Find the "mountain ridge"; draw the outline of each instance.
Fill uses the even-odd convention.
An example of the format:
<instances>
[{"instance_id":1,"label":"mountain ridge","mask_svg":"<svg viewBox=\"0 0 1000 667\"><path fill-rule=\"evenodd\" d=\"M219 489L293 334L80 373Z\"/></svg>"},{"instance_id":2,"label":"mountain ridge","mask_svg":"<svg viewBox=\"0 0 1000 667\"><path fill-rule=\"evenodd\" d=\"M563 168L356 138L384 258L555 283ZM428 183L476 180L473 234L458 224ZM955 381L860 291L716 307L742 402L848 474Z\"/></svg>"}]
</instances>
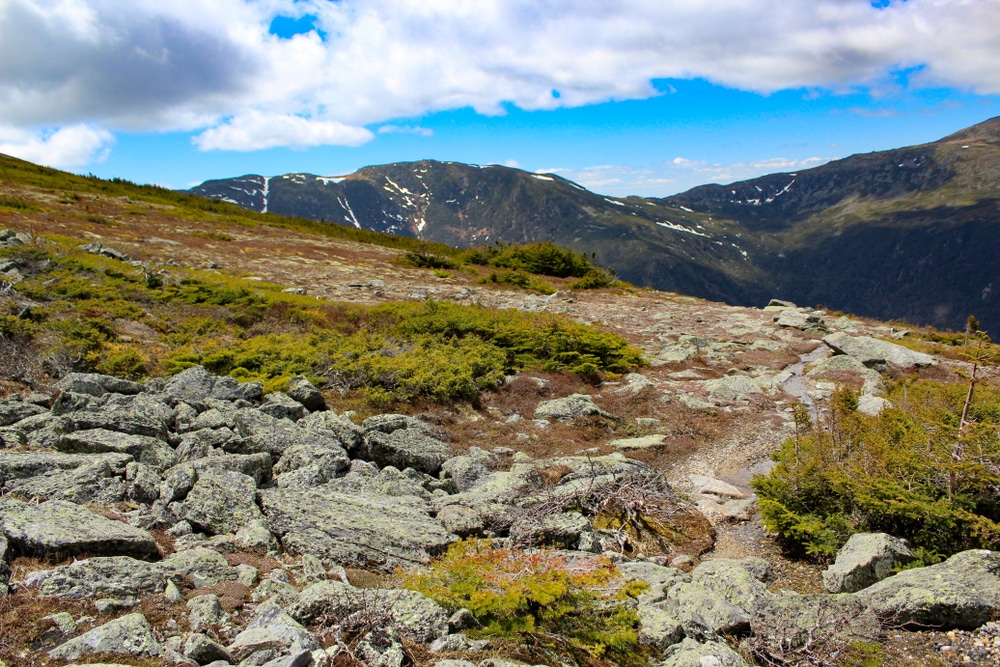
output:
<instances>
[{"instance_id":1,"label":"mountain ridge","mask_svg":"<svg viewBox=\"0 0 1000 667\"><path fill-rule=\"evenodd\" d=\"M352 174L334 177L293 174L267 178L254 175L205 182L189 192L237 203L248 208L415 237L456 246L501 242L549 241L591 254L634 284L743 305L761 304L774 295L869 316L956 328L973 312L984 322L1000 323L1000 302L993 295L998 280L1000 176L1000 118L995 118L923 145L855 155L806 170L768 175L725 185L707 184L667 198L606 197L554 174L536 174L497 165L484 166L428 160L365 167Z\"/></svg>"}]
</instances>

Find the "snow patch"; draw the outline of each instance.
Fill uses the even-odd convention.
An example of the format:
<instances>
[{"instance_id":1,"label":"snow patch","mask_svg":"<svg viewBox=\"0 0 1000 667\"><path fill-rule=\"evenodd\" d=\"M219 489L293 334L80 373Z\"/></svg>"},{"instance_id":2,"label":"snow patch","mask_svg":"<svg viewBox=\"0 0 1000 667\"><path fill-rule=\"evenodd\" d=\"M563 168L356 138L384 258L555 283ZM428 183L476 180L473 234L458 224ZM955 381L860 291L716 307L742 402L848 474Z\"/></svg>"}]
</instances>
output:
<instances>
[{"instance_id":1,"label":"snow patch","mask_svg":"<svg viewBox=\"0 0 1000 667\"><path fill-rule=\"evenodd\" d=\"M531 174L532 176L533 177L539 180L554 182L554 178L550 176L542 174Z\"/></svg>"},{"instance_id":2,"label":"snow patch","mask_svg":"<svg viewBox=\"0 0 1000 667\"><path fill-rule=\"evenodd\" d=\"M610 199L605 197L604 199L609 203L620 206L624 207L626 206L624 203Z\"/></svg>"},{"instance_id":3,"label":"snow patch","mask_svg":"<svg viewBox=\"0 0 1000 667\"><path fill-rule=\"evenodd\" d=\"M269 187L270 177L264 177L263 188L263 202L262 213L268 213L269 197Z\"/></svg>"},{"instance_id":4,"label":"snow patch","mask_svg":"<svg viewBox=\"0 0 1000 667\"><path fill-rule=\"evenodd\" d=\"M685 233L707 238L711 238L708 234L702 233L692 229L687 228L681 225L669 222L658 222L655 223L662 227Z\"/></svg>"},{"instance_id":5,"label":"snow patch","mask_svg":"<svg viewBox=\"0 0 1000 667\"><path fill-rule=\"evenodd\" d=\"M687 207L683 206L679 206L679 209L684 211L686 212L693 213L695 212L691 209Z\"/></svg>"},{"instance_id":6,"label":"snow patch","mask_svg":"<svg viewBox=\"0 0 1000 667\"><path fill-rule=\"evenodd\" d=\"M330 183L338 184L346 180L346 176L340 176L336 177L317 177L317 180L321 182L327 187Z\"/></svg>"},{"instance_id":7,"label":"snow patch","mask_svg":"<svg viewBox=\"0 0 1000 667\"><path fill-rule=\"evenodd\" d=\"M361 229L361 226L349 204L349 203L346 199L342 199L338 196L337 200L340 205L346 210L349 216L349 220L353 222L354 226L359 229Z\"/></svg>"}]
</instances>

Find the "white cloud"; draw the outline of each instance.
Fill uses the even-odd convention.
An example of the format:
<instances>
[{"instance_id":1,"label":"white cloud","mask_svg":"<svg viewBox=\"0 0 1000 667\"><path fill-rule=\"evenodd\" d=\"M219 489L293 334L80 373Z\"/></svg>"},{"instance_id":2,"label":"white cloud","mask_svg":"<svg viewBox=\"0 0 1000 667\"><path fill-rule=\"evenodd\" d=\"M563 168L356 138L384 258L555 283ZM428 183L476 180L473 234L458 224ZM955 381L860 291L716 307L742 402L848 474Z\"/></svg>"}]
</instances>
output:
<instances>
[{"instance_id":1,"label":"white cloud","mask_svg":"<svg viewBox=\"0 0 1000 667\"><path fill-rule=\"evenodd\" d=\"M32 133L9 127L0 127L0 152L38 164L58 168L72 168L103 161L107 156L115 140L110 132L80 124L61 128L52 132Z\"/></svg>"},{"instance_id":2,"label":"white cloud","mask_svg":"<svg viewBox=\"0 0 1000 667\"><path fill-rule=\"evenodd\" d=\"M418 126L410 126L402 125L389 124L378 127L378 134L411 134L423 137L429 137L435 133L431 129Z\"/></svg>"},{"instance_id":3,"label":"white cloud","mask_svg":"<svg viewBox=\"0 0 1000 667\"><path fill-rule=\"evenodd\" d=\"M251 112L204 131L192 139L200 150L221 150L248 151L283 146L302 148L321 145L336 145L357 146L370 140L373 136L367 128L350 126L336 121L309 119L292 115L271 115Z\"/></svg>"},{"instance_id":4,"label":"white cloud","mask_svg":"<svg viewBox=\"0 0 1000 667\"><path fill-rule=\"evenodd\" d=\"M275 145L356 144L366 140L359 128L444 110L470 107L482 113L502 114L505 104L539 110L656 95L653 79L701 77L714 83L762 93L802 87L837 91L859 86L888 87L894 70L915 69L914 84L951 86L986 94L1000 94L1000 3L990 0L895 0L885 9L875 9L865 0L815 0L776 4L762 0L621 0L612 4L598 0L367 0L129 0L0 0L0 118L23 129L92 123L115 130L198 130L202 147L247 150ZM315 31L283 40L267 33L273 17L313 15L325 41Z\"/></svg>"}]
</instances>

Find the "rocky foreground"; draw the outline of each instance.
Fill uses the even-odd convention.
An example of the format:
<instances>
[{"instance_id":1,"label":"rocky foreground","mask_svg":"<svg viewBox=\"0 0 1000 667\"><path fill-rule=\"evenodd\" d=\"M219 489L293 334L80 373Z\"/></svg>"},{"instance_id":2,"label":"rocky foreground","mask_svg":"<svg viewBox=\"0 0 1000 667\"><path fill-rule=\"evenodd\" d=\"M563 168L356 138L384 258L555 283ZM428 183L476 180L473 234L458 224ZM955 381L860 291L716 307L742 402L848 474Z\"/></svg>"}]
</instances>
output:
<instances>
[{"instance_id":1,"label":"rocky foreground","mask_svg":"<svg viewBox=\"0 0 1000 667\"><path fill-rule=\"evenodd\" d=\"M752 511L739 488L695 475L692 499L677 493L654 468L618 453L536 459L503 447L488 451L456 442L427 422L399 414L374 415L359 424L326 408L323 396L303 377L276 394L194 367L169 379L137 383L102 375L72 374L60 380L53 393L13 397L0 404L0 590L9 602L44 610L45 632L17 640L27 628L4 628L6 645L19 647L11 664L101 664L143 658L162 664L292 667L361 663L390 667L419 662L447 667L506 665L500 645L463 634L476 624L468 612L451 613L417 591L395 588L390 573L427 564L462 537L491 536L497 544L562 550L568 561L606 556L621 574L649 585L633 604L641 617L640 639L660 666L744 665L753 659L795 664L825 664L858 642L880 642L889 630L990 628L1000 613L1000 552L961 552L940 565L890 573L912 557L905 545L885 535L855 536L824 576L827 594L803 595L773 590L771 566L761 558L716 558L696 564L689 554L711 528L699 508L718 522ZM829 360L879 381L870 367L935 363L891 344L837 333L826 343L845 353ZM599 513L639 502L649 516L669 517L673 529L659 533L600 524ZM588 395L573 395L538 404L536 424L605 414ZM737 384L750 378L730 375L716 382L712 395L760 391ZM798 310L779 311L804 329L816 324ZM982 644L970 659L989 661L998 647Z\"/></svg>"}]
</instances>

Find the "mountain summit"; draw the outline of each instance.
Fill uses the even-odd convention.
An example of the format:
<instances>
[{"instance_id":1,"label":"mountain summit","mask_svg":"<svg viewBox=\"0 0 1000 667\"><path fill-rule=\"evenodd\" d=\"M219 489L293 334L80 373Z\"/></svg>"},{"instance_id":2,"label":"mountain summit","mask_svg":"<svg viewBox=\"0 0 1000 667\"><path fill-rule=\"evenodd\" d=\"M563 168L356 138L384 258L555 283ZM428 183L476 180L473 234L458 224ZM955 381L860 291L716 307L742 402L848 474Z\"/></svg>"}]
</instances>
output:
<instances>
[{"instance_id":1,"label":"mountain summit","mask_svg":"<svg viewBox=\"0 0 1000 667\"><path fill-rule=\"evenodd\" d=\"M588 253L632 283L742 305L760 304L774 296L869 316L959 328L972 312L988 327L1000 322L1000 228L1000 118L994 118L929 144L853 156L801 172L773 174L728 185L705 185L667 198L608 198L553 174L534 174L511 168L430 161L371 166L345 176L324 177L296 173L271 178L252 175L203 183L190 192L235 203L253 210L298 216L462 246L499 242L549 241Z\"/></svg>"}]
</instances>

